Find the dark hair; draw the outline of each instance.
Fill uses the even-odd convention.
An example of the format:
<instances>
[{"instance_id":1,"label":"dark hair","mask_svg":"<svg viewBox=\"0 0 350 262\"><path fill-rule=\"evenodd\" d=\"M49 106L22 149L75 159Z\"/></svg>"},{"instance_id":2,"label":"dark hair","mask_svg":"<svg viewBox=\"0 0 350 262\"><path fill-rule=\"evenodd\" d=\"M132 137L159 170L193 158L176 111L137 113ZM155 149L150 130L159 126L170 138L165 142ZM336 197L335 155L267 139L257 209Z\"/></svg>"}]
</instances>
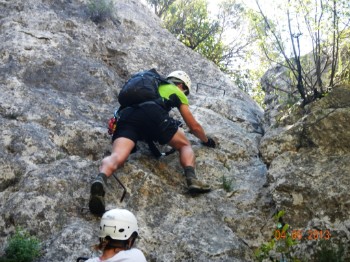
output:
<instances>
[{"instance_id":1,"label":"dark hair","mask_svg":"<svg viewBox=\"0 0 350 262\"><path fill-rule=\"evenodd\" d=\"M137 232L134 232L130 237L128 240L117 240L113 239L109 236L107 236L104 238L100 238L100 242L98 246L97 244L97 249L100 250L107 250L111 249L118 248L128 249L132 247L138 235ZM131 244L129 248L129 241L131 238Z\"/></svg>"},{"instance_id":2,"label":"dark hair","mask_svg":"<svg viewBox=\"0 0 350 262\"><path fill-rule=\"evenodd\" d=\"M187 97L189 94L189 89L185 83L181 80L175 77L171 77L166 80L168 80L176 85L180 83L183 84L184 90L185 88L184 92Z\"/></svg>"}]
</instances>

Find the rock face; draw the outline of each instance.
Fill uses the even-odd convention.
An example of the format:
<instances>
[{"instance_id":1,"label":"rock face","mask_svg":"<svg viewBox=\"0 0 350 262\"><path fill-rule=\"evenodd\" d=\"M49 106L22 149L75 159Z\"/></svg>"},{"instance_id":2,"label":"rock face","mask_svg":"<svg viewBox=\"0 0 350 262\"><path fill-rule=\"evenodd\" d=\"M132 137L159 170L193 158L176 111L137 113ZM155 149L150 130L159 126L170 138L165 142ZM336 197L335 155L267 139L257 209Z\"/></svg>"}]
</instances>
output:
<instances>
[{"instance_id":1,"label":"rock face","mask_svg":"<svg viewBox=\"0 0 350 262\"><path fill-rule=\"evenodd\" d=\"M286 210L285 220L295 229L331 229L333 244L344 243L350 237L349 230L349 90L345 88L338 89L325 98L307 107L304 111L296 110L287 117L268 119L275 126L265 125L265 137L263 127L263 111L252 99L238 89L213 64L180 43L168 32L160 26L160 21L136 0L115 0L114 14L103 22L95 23L88 17L88 1L76 0L50 0L10 1L2 0L0 4L0 35L1 39L0 62L0 123L0 248L2 256L8 240L17 227L23 227L41 240L43 253L38 262L75 261L78 256L93 256L90 246L97 243L99 220L86 210L91 180L96 176L101 159L111 150L110 138L107 132L107 123L117 104L117 96L121 86L130 75L140 70L155 68L164 75L178 69L188 72L193 82L193 91L189 97L193 113L209 135L219 140L219 146L215 149L204 148L196 138L185 130L195 150L198 176L213 187L213 192L195 197L187 195L183 176L177 153L157 160L153 158L145 145L140 142L138 152L132 155L116 174L128 190L124 202L119 202L123 192L114 177L109 178L106 199L108 209L118 207L129 208L139 219L141 237L137 244L149 261L254 261L254 249L270 239L275 226L271 216L276 210ZM312 256L318 242L305 240L296 246L294 254Z\"/></svg>"},{"instance_id":2,"label":"rock face","mask_svg":"<svg viewBox=\"0 0 350 262\"><path fill-rule=\"evenodd\" d=\"M129 192L121 204L122 190L113 177L109 179L106 200L108 204L107 208L120 207L127 208L135 213L139 221L141 238L137 245L145 254L148 261L248 261L253 259L253 249L266 238L259 230L266 223L269 206L269 199L261 191L266 180L266 166L259 157L258 145L262 136L261 119L264 113L249 97L238 89L214 65L181 44L161 26L159 20L137 1L115 1L114 17L97 24L89 20L87 1L72 0L66 1L34 0L26 1L1 1L0 22L1 37L0 66L1 87L0 108L0 192L0 250L4 250L9 237L20 225L42 241L43 254L39 261L75 261L78 256L93 256L90 246L98 242L97 236L99 220L86 211L91 180L96 176L101 159L111 150L110 138L107 133L107 123L117 105L117 95L122 84L132 73L149 68L156 68L162 75L180 69L189 73L193 83L193 91L190 97L192 111L207 133L221 141L217 149L204 148L195 137L188 133L196 154L198 176L213 186L213 192L193 198L185 193L185 184L177 154L158 160L154 159L144 145L140 143L138 152L130 157L125 165L117 174ZM232 185L231 193L227 193L223 188L223 176Z\"/></svg>"},{"instance_id":3,"label":"rock face","mask_svg":"<svg viewBox=\"0 0 350 262\"><path fill-rule=\"evenodd\" d=\"M282 107L276 103L270 105L269 110L265 112L267 122L274 124L267 129L266 133L261 141L260 150L264 162L268 165L267 184L277 210L283 210L287 212L283 220L291 226L291 232L302 231L303 239L295 249L295 256L301 258L308 257L304 254L313 255L321 251L317 240L325 240L334 257L338 254L343 254L343 261L348 261L350 257L349 244L350 230L349 191L350 183L350 88L345 86L336 88L325 97L303 108L296 106L283 110L277 110ZM267 91L270 84L279 85L266 75L263 83ZM323 234L328 230L330 237ZM343 247L345 252L340 252Z\"/></svg>"}]
</instances>

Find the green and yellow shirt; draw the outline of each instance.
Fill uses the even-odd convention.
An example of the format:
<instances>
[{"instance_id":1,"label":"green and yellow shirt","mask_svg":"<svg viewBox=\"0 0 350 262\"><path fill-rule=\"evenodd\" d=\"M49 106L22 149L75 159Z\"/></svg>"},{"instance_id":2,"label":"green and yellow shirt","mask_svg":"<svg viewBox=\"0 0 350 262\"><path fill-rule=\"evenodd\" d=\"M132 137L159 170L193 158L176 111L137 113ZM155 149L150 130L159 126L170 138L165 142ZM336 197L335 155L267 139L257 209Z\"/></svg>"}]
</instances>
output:
<instances>
[{"instance_id":1,"label":"green and yellow shirt","mask_svg":"<svg viewBox=\"0 0 350 262\"><path fill-rule=\"evenodd\" d=\"M172 84L164 84L160 85L158 90L161 97L165 99L169 99L169 97L173 94L175 94L180 100L182 104L189 105L189 102L187 96L176 86Z\"/></svg>"}]
</instances>

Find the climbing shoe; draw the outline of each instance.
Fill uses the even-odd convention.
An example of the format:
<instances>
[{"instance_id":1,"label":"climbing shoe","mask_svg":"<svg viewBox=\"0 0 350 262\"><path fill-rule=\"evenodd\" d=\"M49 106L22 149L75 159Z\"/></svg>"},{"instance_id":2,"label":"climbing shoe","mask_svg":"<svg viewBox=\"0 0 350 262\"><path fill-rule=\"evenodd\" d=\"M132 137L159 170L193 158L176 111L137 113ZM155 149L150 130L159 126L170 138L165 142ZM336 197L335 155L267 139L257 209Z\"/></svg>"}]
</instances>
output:
<instances>
[{"instance_id":1,"label":"climbing shoe","mask_svg":"<svg viewBox=\"0 0 350 262\"><path fill-rule=\"evenodd\" d=\"M104 186L105 183L102 177L99 174L93 182L91 186L89 205L89 209L91 213L98 216L102 216L105 211L105 204L104 197L105 193Z\"/></svg>"},{"instance_id":2,"label":"climbing shoe","mask_svg":"<svg viewBox=\"0 0 350 262\"><path fill-rule=\"evenodd\" d=\"M191 194L207 193L211 191L211 190L210 186L202 182L195 178L188 178L186 179L188 187L188 192Z\"/></svg>"}]
</instances>

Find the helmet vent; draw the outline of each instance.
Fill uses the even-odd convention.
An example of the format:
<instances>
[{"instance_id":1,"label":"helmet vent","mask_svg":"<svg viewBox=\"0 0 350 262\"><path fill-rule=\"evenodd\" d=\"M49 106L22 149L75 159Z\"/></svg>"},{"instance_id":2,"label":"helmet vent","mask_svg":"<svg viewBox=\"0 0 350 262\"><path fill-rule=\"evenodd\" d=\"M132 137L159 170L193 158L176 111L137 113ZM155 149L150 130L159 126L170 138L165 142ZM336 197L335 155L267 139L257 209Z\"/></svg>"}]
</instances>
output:
<instances>
[{"instance_id":1,"label":"helmet vent","mask_svg":"<svg viewBox=\"0 0 350 262\"><path fill-rule=\"evenodd\" d=\"M138 227L136 218L130 211L123 209L113 209L108 211L103 215L101 220L100 227L99 237L104 238L108 236L115 240L125 240L131 237L134 231L138 234Z\"/></svg>"}]
</instances>

